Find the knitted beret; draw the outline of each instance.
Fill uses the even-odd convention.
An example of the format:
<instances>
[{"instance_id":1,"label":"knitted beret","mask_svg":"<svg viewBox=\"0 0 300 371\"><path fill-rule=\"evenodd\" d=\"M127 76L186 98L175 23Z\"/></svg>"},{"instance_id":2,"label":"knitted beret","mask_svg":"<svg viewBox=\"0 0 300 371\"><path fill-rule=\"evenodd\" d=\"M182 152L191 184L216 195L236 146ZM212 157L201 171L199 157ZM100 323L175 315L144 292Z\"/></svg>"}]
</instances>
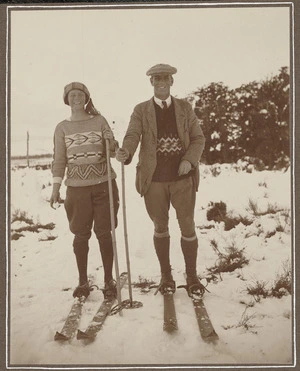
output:
<instances>
[{"instance_id":1,"label":"knitted beret","mask_svg":"<svg viewBox=\"0 0 300 371\"><path fill-rule=\"evenodd\" d=\"M72 82L64 87L64 91L63 98L65 104L69 105L68 98L68 94L71 90L76 89L80 90L84 92L86 96L85 104L89 101L90 95L90 94L87 88L83 83L77 82Z\"/></svg>"},{"instance_id":2,"label":"knitted beret","mask_svg":"<svg viewBox=\"0 0 300 371\"><path fill-rule=\"evenodd\" d=\"M149 69L146 73L147 76L150 76L160 74L167 74L172 75L176 73L177 71L177 69L167 64L157 64Z\"/></svg>"}]
</instances>

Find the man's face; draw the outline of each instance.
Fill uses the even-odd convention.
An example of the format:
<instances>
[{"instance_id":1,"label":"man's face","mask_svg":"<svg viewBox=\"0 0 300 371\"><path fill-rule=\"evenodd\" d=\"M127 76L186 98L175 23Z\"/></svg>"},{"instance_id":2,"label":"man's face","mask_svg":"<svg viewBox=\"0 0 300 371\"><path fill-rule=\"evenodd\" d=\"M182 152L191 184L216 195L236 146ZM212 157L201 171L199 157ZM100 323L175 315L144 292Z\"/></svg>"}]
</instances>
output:
<instances>
[{"instance_id":1,"label":"man's face","mask_svg":"<svg viewBox=\"0 0 300 371\"><path fill-rule=\"evenodd\" d=\"M164 100L168 98L170 94L170 88L173 84L173 78L171 75L167 74L156 74L158 75L153 75L150 80L152 85L154 88L154 93L155 97L160 98L158 99Z\"/></svg>"}]
</instances>

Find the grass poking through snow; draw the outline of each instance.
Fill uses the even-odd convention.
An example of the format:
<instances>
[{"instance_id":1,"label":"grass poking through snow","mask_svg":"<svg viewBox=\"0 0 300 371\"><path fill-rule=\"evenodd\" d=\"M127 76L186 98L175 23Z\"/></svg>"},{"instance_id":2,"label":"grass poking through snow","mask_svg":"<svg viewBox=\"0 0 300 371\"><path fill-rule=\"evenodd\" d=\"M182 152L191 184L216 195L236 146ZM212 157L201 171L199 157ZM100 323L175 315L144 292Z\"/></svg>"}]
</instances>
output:
<instances>
[{"instance_id":1,"label":"grass poking through snow","mask_svg":"<svg viewBox=\"0 0 300 371\"><path fill-rule=\"evenodd\" d=\"M217 274L221 277L221 273L232 272L237 269L242 267L249 263L249 261L246 257L244 252L245 248L239 249L236 245L234 240L231 245L223 247L223 253L219 247L217 241L211 239L211 245L214 251L218 256L218 258L214 266L208 268L208 271L213 274Z\"/></svg>"}]
</instances>

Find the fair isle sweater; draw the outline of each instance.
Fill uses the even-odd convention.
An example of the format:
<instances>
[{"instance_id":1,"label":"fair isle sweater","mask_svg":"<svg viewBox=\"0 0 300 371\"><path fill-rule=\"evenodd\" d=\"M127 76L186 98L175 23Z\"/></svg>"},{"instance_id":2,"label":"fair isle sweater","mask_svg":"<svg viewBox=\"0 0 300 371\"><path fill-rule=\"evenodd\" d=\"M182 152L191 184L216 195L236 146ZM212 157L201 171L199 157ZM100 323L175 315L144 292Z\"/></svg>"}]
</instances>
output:
<instances>
[{"instance_id":1,"label":"fair isle sweater","mask_svg":"<svg viewBox=\"0 0 300 371\"><path fill-rule=\"evenodd\" d=\"M65 120L59 123L56 127L54 135L54 153L52 167L53 183L61 183L65 175L65 170L67 169L65 184L67 186L78 187L95 185L107 181L108 177L105 140L104 141L103 134L106 130L110 130L109 126L105 118L101 115L93 116L86 120L76 121ZM110 149L111 157L115 156L115 151L118 145L116 141L111 141ZM112 179L116 178L116 175L112 168Z\"/></svg>"}]
</instances>

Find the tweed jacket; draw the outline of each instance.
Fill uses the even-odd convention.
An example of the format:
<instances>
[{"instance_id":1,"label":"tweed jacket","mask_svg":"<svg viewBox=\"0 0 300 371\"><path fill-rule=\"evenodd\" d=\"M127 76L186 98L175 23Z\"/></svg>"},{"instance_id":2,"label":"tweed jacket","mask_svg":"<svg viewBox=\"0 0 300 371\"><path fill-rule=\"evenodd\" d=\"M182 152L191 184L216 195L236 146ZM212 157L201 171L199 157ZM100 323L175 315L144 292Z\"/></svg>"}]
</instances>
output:
<instances>
[{"instance_id":1,"label":"tweed jacket","mask_svg":"<svg viewBox=\"0 0 300 371\"><path fill-rule=\"evenodd\" d=\"M129 157L124 164L129 164L140 142L139 159L136 170L136 190L143 197L149 188L156 167L157 127L154 103L154 99L152 98L149 100L141 103L136 106L131 116L129 125L123 141L122 147L129 151ZM184 150L184 154L181 160L186 160L190 162L195 170L195 178L196 189L198 189L199 179L199 163L205 144L205 138L197 118L190 104L184 100L172 97L172 104L174 104L176 123L179 137L182 143Z\"/></svg>"}]
</instances>

